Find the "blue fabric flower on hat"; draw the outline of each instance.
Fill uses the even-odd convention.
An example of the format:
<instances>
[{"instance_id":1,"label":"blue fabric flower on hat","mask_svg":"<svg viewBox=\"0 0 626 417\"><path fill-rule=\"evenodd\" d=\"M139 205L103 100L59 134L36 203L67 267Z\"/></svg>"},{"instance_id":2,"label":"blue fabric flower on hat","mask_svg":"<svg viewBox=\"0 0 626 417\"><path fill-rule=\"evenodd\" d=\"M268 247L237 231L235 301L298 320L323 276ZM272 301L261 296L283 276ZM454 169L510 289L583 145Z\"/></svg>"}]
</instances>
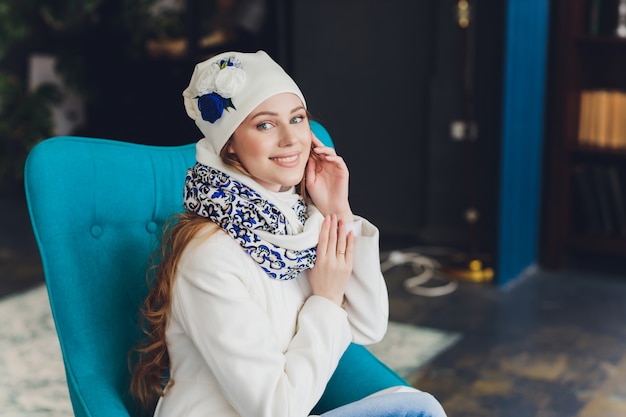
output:
<instances>
[{"instance_id":1,"label":"blue fabric flower on hat","mask_svg":"<svg viewBox=\"0 0 626 417\"><path fill-rule=\"evenodd\" d=\"M213 123L223 116L223 111L231 108L236 110L231 98L236 95L245 80L246 75L242 68L241 63L236 57L231 57L214 62L206 68L200 77L196 87L198 92L198 106L203 120Z\"/></svg>"},{"instance_id":2,"label":"blue fabric flower on hat","mask_svg":"<svg viewBox=\"0 0 626 417\"><path fill-rule=\"evenodd\" d=\"M234 108L230 99L226 99L222 97L216 93L209 93L211 94L206 94L198 98L198 106L203 120L213 123L219 119L222 116L224 109L228 107L229 105Z\"/></svg>"}]
</instances>

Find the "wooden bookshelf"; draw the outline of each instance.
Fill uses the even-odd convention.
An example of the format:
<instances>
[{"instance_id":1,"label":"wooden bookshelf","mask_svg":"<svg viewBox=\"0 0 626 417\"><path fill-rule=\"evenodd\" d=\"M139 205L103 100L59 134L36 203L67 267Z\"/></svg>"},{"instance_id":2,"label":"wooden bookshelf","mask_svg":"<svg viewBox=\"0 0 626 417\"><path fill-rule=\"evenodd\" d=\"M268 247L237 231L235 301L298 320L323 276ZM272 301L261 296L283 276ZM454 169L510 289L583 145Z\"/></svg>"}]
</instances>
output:
<instances>
[{"instance_id":1,"label":"wooden bookshelf","mask_svg":"<svg viewBox=\"0 0 626 417\"><path fill-rule=\"evenodd\" d=\"M547 88L546 134L542 228L541 264L549 268L559 268L568 252L609 255L626 258L626 233L621 225L626 215L621 205L626 199L626 137L624 133L626 120L626 109L621 101L626 99L626 38L614 36L610 28L600 28L597 35L592 34L591 9L593 0L553 0L552 5L551 35L549 54L549 72ZM597 214L604 222L604 228L597 225L590 225L591 207L603 207L602 214ZM602 178L611 177L611 185L604 185ZM589 102L596 114L589 119ZM608 106L601 96L613 103ZM588 99L591 94L595 100ZM613 228L607 230L609 223Z\"/></svg>"}]
</instances>

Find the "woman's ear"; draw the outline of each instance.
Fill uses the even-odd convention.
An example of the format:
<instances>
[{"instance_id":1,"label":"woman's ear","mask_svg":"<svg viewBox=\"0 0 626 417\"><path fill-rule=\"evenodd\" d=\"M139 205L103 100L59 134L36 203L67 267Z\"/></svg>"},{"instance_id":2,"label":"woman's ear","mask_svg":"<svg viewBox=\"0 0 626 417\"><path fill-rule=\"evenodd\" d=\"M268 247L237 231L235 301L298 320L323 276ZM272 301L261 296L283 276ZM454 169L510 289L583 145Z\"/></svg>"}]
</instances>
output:
<instances>
[{"instance_id":1,"label":"woman's ear","mask_svg":"<svg viewBox=\"0 0 626 417\"><path fill-rule=\"evenodd\" d=\"M231 135L231 136L227 142L226 141L225 147L228 154L235 154L235 152L233 146L233 135Z\"/></svg>"}]
</instances>

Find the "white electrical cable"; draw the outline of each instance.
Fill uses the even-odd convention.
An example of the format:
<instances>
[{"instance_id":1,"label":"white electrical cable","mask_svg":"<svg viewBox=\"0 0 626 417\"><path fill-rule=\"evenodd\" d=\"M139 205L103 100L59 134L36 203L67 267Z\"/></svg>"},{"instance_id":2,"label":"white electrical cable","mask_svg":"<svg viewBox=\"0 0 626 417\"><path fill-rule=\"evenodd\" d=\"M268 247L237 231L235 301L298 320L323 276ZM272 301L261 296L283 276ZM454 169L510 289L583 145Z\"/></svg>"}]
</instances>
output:
<instances>
[{"instance_id":1,"label":"white electrical cable","mask_svg":"<svg viewBox=\"0 0 626 417\"><path fill-rule=\"evenodd\" d=\"M383 273L396 266L403 265L410 265L412 270L416 275L405 279L403 283L404 289L413 294L430 297L435 297L449 294L456 290L458 283L450 280L442 286L426 287L422 285L435 277L436 272L440 265L436 260L420 254L413 252L391 251L385 261L381 262L381 270Z\"/></svg>"}]
</instances>

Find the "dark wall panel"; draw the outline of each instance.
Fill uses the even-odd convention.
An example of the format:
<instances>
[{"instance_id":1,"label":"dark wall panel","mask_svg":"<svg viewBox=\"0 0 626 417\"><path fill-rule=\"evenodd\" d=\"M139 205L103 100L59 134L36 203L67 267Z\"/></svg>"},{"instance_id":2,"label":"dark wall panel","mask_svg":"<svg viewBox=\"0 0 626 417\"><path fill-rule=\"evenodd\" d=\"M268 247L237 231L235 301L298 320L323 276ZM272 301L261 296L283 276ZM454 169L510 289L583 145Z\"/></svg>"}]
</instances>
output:
<instances>
[{"instance_id":1,"label":"dark wall panel","mask_svg":"<svg viewBox=\"0 0 626 417\"><path fill-rule=\"evenodd\" d=\"M347 161L351 170L351 201L354 211L369 218L383 230L394 233L416 233L426 220L425 210L428 104L428 92L433 48L434 6L433 1L399 0L386 1L364 0L323 0L313 1L297 0L292 3L289 54L291 71L302 88L312 112L329 130L335 141L338 151Z\"/></svg>"}]
</instances>

